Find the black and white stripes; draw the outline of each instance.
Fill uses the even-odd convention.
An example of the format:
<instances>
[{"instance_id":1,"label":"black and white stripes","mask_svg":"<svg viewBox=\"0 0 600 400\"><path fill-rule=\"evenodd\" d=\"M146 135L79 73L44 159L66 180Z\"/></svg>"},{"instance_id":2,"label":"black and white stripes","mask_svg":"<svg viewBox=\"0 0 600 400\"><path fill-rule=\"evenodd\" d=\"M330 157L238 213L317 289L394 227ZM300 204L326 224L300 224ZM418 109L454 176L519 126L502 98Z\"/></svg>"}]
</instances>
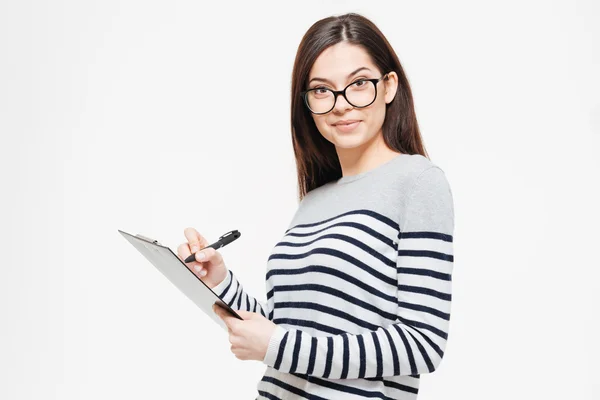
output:
<instances>
[{"instance_id":1,"label":"black and white stripes","mask_svg":"<svg viewBox=\"0 0 600 400\"><path fill-rule=\"evenodd\" d=\"M258 386L262 398L322 397L327 399L361 397L415 398L418 388L419 374L434 372L443 358L449 330L453 260L453 241L454 217L451 193L442 170L433 166L420 174L398 219L379 210L364 208L353 209L292 226L273 250L267 265L267 301L262 303L246 293L232 272L214 289L231 307L260 313L278 325L263 362L270 367Z\"/></svg>"}]
</instances>

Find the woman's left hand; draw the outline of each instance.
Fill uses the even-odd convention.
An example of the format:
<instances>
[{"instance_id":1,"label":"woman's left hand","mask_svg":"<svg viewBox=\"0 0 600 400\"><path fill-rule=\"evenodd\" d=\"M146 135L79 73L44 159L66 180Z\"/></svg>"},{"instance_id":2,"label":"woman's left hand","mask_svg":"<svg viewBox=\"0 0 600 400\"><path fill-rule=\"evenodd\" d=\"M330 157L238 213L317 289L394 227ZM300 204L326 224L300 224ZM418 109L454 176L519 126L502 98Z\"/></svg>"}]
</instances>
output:
<instances>
[{"instance_id":1,"label":"woman's left hand","mask_svg":"<svg viewBox=\"0 0 600 400\"><path fill-rule=\"evenodd\" d=\"M229 334L229 341L231 344L231 350L238 359L263 361L266 354L271 336L277 325L259 313L238 310L234 310L243 318L243 321L231 315L221 307L214 304L213 310L224 322L228 328Z\"/></svg>"}]
</instances>

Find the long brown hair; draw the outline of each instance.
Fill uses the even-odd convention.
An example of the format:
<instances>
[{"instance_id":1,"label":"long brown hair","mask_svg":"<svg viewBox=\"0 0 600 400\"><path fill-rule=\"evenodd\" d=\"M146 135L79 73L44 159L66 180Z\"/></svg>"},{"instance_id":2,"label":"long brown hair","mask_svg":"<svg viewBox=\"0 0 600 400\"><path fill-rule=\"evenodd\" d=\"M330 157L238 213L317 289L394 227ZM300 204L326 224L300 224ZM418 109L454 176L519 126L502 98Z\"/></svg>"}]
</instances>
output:
<instances>
[{"instance_id":1,"label":"long brown hair","mask_svg":"<svg viewBox=\"0 0 600 400\"><path fill-rule=\"evenodd\" d=\"M381 31L367 18L354 12L338 16L332 16L319 20L310 27L303 37L297 51L292 74L291 101L291 127L293 147L296 160L300 202L309 191L342 177L341 166L334 145L320 134L309 111L304 105L300 92L306 89L309 72L318 56L327 48L343 41L360 46L365 49L383 74L394 70L398 77L398 87L395 97L386 107L386 113L383 125L383 138L389 148L405 154L420 154L429 159L423 144L417 121L410 87L397 55Z\"/></svg>"}]
</instances>

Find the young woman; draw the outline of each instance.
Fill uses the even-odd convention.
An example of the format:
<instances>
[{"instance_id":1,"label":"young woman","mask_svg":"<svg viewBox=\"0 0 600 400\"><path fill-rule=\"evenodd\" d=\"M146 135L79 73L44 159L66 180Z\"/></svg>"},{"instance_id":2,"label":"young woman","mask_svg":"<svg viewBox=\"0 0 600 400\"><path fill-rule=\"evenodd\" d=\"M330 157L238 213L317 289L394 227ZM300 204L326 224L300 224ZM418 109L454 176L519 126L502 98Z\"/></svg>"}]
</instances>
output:
<instances>
[{"instance_id":1,"label":"young woman","mask_svg":"<svg viewBox=\"0 0 600 400\"><path fill-rule=\"evenodd\" d=\"M394 50L377 27L365 17L352 13L319 20L306 32L298 49L293 70L291 106L291 129L297 165L300 203L291 223L268 259L266 277L267 301L262 303L245 291L231 270L227 269L220 254L212 248L196 253L197 262L191 263L200 278L245 319L239 321L216 307L215 311L228 325L232 352L241 360L260 360L268 366L257 387L260 399L352 399L359 398L416 399L421 374L434 372L443 357L449 330L453 260L454 209L451 190L443 170L429 160L421 140L409 84ZM194 228L184 230L187 241L177 249L182 259L210 243Z\"/></svg>"}]
</instances>

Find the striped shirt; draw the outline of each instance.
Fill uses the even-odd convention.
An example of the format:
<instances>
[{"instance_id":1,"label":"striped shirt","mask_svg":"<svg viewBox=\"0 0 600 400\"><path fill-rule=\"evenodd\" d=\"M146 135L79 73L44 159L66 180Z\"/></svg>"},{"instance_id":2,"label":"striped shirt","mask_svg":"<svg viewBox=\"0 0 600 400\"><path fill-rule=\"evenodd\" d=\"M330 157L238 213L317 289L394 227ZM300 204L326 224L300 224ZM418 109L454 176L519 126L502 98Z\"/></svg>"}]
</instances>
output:
<instances>
[{"instance_id":1,"label":"striped shirt","mask_svg":"<svg viewBox=\"0 0 600 400\"><path fill-rule=\"evenodd\" d=\"M277 324L263 362L267 367L261 380L257 385L258 399L358 399L367 398L390 399L417 399L421 374L433 372L440 364L447 343L450 318L454 217L452 192L443 170L421 155L401 154L375 168L357 175L345 176L311 191L302 200L281 240L277 243L268 259L266 273L267 302L260 301L245 291L230 268L224 280L212 290L233 308L260 313Z\"/></svg>"}]
</instances>

